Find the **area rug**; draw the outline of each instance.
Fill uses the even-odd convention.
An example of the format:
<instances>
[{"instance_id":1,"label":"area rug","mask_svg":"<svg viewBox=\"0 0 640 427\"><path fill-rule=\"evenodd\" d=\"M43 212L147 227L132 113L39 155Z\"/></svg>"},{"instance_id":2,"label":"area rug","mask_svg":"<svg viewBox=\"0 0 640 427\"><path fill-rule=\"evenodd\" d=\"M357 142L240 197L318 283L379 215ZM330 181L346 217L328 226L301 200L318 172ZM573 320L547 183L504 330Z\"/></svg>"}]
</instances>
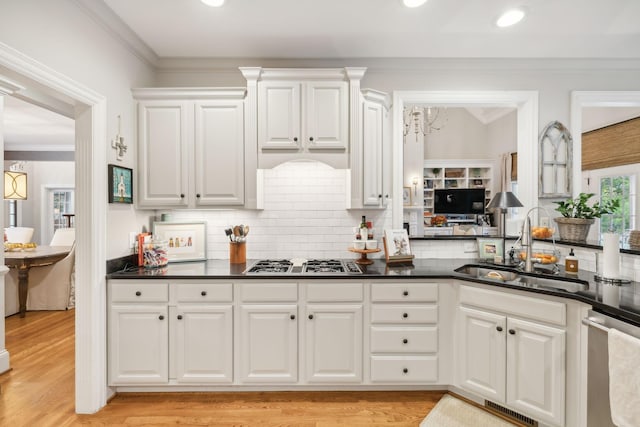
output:
<instances>
[{"instance_id":1,"label":"area rug","mask_svg":"<svg viewBox=\"0 0 640 427\"><path fill-rule=\"evenodd\" d=\"M421 422L420 427L513 427L514 425L477 407L465 402L450 395L446 394L441 398L433 409L429 413L425 419Z\"/></svg>"}]
</instances>

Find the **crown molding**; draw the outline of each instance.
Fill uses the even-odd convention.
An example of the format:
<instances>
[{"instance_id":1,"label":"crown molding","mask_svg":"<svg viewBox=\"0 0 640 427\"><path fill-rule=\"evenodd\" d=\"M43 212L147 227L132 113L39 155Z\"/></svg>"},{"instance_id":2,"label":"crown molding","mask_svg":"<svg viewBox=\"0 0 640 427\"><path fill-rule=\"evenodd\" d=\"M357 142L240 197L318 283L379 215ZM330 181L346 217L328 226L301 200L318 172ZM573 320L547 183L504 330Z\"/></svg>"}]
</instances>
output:
<instances>
[{"instance_id":1,"label":"crown molding","mask_svg":"<svg viewBox=\"0 0 640 427\"><path fill-rule=\"evenodd\" d=\"M153 68L156 68L159 61L159 57L132 29L101 0L71 0L79 9L90 17L102 27L118 42L138 58Z\"/></svg>"}]
</instances>

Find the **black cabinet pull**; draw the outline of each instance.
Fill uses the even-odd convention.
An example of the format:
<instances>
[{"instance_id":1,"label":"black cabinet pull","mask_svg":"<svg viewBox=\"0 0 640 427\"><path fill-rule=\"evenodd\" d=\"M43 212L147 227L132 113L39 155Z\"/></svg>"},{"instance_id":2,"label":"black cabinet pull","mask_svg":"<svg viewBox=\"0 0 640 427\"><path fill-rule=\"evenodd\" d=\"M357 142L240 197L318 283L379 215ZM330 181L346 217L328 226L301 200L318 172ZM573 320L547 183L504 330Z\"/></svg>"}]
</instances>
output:
<instances>
[{"instance_id":1,"label":"black cabinet pull","mask_svg":"<svg viewBox=\"0 0 640 427\"><path fill-rule=\"evenodd\" d=\"M201 196L198 192L196 195L196 198L200 198Z\"/></svg>"},{"instance_id":2,"label":"black cabinet pull","mask_svg":"<svg viewBox=\"0 0 640 427\"><path fill-rule=\"evenodd\" d=\"M135 295L137 296L141 296L142 293L140 291L136 291Z\"/></svg>"},{"instance_id":3,"label":"black cabinet pull","mask_svg":"<svg viewBox=\"0 0 640 427\"><path fill-rule=\"evenodd\" d=\"M513 329L509 329L509 334L514 335L515 335L516 331Z\"/></svg>"},{"instance_id":4,"label":"black cabinet pull","mask_svg":"<svg viewBox=\"0 0 640 427\"><path fill-rule=\"evenodd\" d=\"M404 318L408 318L408 313L403 313L402 317Z\"/></svg>"},{"instance_id":5,"label":"black cabinet pull","mask_svg":"<svg viewBox=\"0 0 640 427\"><path fill-rule=\"evenodd\" d=\"M293 314L291 314L290 317L291 320L295 320L296 316Z\"/></svg>"},{"instance_id":6,"label":"black cabinet pull","mask_svg":"<svg viewBox=\"0 0 640 427\"><path fill-rule=\"evenodd\" d=\"M180 198L184 198L186 196L184 194L180 194Z\"/></svg>"},{"instance_id":7,"label":"black cabinet pull","mask_svg":"<svg viewBox=\"0 0 640 427\"><path fill-rule=\"evenodd\" d=\"M403 339L403 344L407 344L408 343L408 339L404 338L406 339Z\"/></svg>"},{"instance_id":8,"label":"black cabinet pull","mask_svg":"<svg viewBox=\"0 0 640 427\"><path fill-rule=\"evenodd\" d=\"M382 194L380 194L379 193L378 198L382 198Z\"/></svg>"},{"instance_id":9,"label":"black cabinet pull","mask_svg":"<svg viewBox=\"0 0 640 427\"><path fill-rule=\"evenodd\" d=\"M164 316L162 315L160 315L159 318L159 320L164 320Z\"/></svg>"},{"instance_id":10,"label":"black cabinet pull","mask_svg":"<svg viewBox=\"0 0 640 427\"><path fill-rule=\"evenodd\" d=\"M403 373L406 374L408 373L408 368L403 368Z\"/></svg>"},{"instance_id":11,"label":"black cabinet pull","mask_svg":"<svg viewBox=\"0 0 640 427\"><path fill-rule=\"evenodd\" d=\"M178 315L177 318L178 320L182 320L183 316L182 315Z\"/></svg>"},{"instance_id":12,"label":"black cabinet pull","mask_svg":"<svg viewBox=\"0 0 640 427\"><path fill-rule=\"evenodd\" d=\"M207 292L206 291L202 291L201 294L201 296L206 296L207 294Z\"/></svg>"},{"instance_id":13,"label":"black cabinet pull","mask_svg":"<svg viewBox=\"0 0 640 427\"><path fill-rule=\"evenodd\" d=\"M409 294L410 293L406 290L404 291L403 292L403 296L408 296Z\"/></svg>"},{"instance_id":14,"label":"black cabinet pull","mask_svg":"<svg viewBox=\"0 0 640 427\"><path fill-rule=\"evenodd\" d=\"M497 326L496 329L499 333L500 332L504 330L503 329L501 326Z\"/></svg>"},{"instance_id":15,"label":"black cabinet pull","mask_svg":"<svg viewBox=\"0 0 640 427\"><path fill-rule=\"evenodd\" d=\"M295 136L293 139L294 142L297 142L298 140L297 136L296 138Z\"/></svg>"},{"instance_id":16,"label":"black cabinet pull","mask_svg":"<svg viewBox=\"0 0 640 427\"><path fill-rule=\"evenodd\" d=\"M311 320L313 320L314 317L313 314L309 314L308 318Z\"/></svg>"},{"instance_id":17,"label":"black cabinet pull","mask_svg":"<svg viewBox=\"0 0 640 427\"><path fill-rule=\"evenodd\" d=\"M389 198L389 194L386 194L385 197L386 198L388 199Z\"/></svg>"},{"instance_id":18,"label":"black cabinet pull","mask_svg":"<svg viewBox=\"0 0 640 427\"><path fill-rule=\"evenodd\" d=\"M313 142L314 138L312 136L311 138L310 136L309 141Z\"/></svg>"}]
</instances>

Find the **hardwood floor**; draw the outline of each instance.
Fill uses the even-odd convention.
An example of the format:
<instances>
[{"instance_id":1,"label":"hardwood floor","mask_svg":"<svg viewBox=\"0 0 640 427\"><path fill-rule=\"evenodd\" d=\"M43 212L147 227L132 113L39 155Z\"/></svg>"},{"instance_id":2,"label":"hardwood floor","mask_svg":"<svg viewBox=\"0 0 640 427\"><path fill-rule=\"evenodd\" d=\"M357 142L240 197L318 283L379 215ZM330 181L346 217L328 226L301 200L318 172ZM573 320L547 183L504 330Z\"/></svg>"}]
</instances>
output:
<instances>
[{"instance_id":1,"label":"hardwood floor","mask_svg":"<svg viewBox=\"0 0 640 427\"><path fill-rule=\"evenodd\" d=\"M444 393L440 392L330 392L152 393L118 394L102 411L92 415L77 415L74 411L74 311L28 312L26 317L12 316L6 319L6 344L11 356L12 370L0 376L0 426L68 426L85 425L108 426L128 425L145 426L184 425L195 426L292 426L301 427L350 426L417 426Z\"/></svg>"}]
</instances>

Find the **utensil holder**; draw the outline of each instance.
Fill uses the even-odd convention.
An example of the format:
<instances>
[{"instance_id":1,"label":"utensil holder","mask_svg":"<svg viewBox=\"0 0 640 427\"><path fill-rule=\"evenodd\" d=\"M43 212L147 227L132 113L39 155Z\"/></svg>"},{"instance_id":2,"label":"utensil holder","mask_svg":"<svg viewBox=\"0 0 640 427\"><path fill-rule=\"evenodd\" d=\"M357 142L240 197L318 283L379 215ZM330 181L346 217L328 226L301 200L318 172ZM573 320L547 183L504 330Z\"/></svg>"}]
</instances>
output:
<instances>
[{"instance_id":1,"label":"utensil holder","mask_svg":"<svg viewBox=\"0 0 640 427\"><path fill-rule=\"evenodd\" d=\"M231 264L242 264L246 263L246 242L230 242L230 254L229 258Z\"/></svg>"}]
</instances>

